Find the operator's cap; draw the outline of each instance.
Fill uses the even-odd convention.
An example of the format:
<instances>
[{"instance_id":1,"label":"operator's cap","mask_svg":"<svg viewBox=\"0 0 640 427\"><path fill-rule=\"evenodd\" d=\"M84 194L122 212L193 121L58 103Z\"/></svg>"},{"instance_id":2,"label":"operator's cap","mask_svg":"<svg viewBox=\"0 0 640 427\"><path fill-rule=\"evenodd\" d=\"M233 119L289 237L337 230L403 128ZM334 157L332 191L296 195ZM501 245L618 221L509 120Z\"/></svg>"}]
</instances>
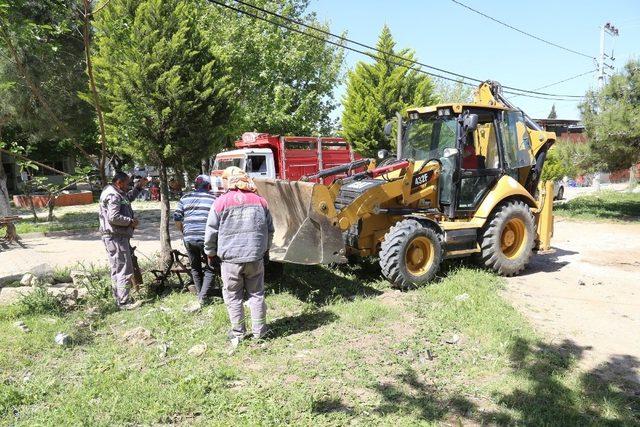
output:
<instances>
[{"instance_id":1,"label":"operator's cap","mask_svg":"<svg viewBox=\"0 0 640 427\"><path fill-rule=\"evenodd\" d=\"M199 190L206 189L210 188L211 184L211 181L209 176L202 174L196 177L194 181L194 187Z\"/></svg>"}]
</instances>

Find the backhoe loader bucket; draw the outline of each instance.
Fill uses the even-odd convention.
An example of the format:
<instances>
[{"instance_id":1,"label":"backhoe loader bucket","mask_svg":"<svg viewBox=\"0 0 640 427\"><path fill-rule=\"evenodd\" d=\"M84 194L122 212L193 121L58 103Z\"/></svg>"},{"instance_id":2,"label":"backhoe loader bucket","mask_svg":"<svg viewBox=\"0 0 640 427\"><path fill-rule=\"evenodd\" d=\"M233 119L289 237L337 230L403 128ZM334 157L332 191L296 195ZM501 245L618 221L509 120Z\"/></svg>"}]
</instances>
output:
<instances>
[{"instance_id":1,"label":"backhoe loader bucket","mask_svg":"<svg viewBox=\"0 0 640 427\"><path fill-rule=\"evenodd\" d=\"M270 251L270 259L275 261L309 265L346 262L345 254L345 246L340 228L332 226L329 218L316 210L313 205L314 195L318 194L317 184L307 182L264 179L254 179L259 194L267 200L272 217L275 230L273 241Z\"/></svg>"}]
</instances>

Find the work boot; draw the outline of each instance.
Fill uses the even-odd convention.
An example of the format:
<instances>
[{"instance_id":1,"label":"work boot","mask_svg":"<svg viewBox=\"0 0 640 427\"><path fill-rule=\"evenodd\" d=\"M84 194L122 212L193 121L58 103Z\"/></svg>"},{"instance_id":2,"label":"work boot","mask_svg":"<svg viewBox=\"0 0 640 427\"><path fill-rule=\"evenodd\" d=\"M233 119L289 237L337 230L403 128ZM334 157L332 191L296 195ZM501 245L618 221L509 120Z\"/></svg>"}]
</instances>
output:
<instances>
[{"instance_id":1,"label":"work boot","mask_svg":"<svg viewBox=\"0 0 640 427\"><path fill-rule=\"evenodd\" d=\"M239 336L232 330L234 329L230 329L227 334L228 337L230 342L231 348L229 354L231 354L236 350L240 343L244 340L245 336L245 334Z\"/></svg>"},{"instance_id":2,"label":"work boot","mask_svg":"<svg viewBox=\"0 0 640 427\"><path fill-rule=\"evenodd\" d=\"M119 310L133 310L139 308L143 303L142 299L135 302L132 302L132 300L129 300L128 302L124 304L120 304L118 307Z\"/></svg>"},{"instance_id":3,"label":"work boot","mask_svg":"<svg viewBox=\"0 0 640 427\"><path fill-rule=\"evenodd\" d=\"M260 334L254 334L252 338L253 342L259 342L273 337L273 330L269 328L267 328Z\"/></svg>"}]
</instances>

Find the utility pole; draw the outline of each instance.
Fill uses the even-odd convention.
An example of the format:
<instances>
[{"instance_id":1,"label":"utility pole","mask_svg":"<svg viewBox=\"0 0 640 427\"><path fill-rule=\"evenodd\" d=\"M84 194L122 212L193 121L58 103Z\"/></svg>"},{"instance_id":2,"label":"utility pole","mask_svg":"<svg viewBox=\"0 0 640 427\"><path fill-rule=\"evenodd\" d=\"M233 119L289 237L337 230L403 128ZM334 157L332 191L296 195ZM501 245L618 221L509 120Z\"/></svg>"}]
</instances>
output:
<instances>
[{"instance_id":1,"label":"utility pole","mask_svg":"<svg viewBox=\"0 0 640 427\"><path fill-rule=\"evenodd\" d=\"M600 52L598 64L598 86L600 89L604 86L606 73L605 68L613 69L614 67L606 62L608 58L612 63L615 59L613 56L613 54L610 56L605 53L605 35L608 34L613 37L619 35L619 30L613 25L609 22L607 22L601 27L600 38Z\"/></svg>"}]
</instances>

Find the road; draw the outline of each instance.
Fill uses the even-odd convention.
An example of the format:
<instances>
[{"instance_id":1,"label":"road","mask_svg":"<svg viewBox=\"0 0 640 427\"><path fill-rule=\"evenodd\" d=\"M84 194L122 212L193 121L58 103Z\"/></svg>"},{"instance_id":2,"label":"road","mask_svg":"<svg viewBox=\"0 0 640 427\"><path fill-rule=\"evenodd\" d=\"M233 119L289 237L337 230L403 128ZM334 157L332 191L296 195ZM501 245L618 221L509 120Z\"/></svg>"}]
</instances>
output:
<instances>
[{"instance_id":1,"label":"road","mask_svg":"<svg viewBox=\"0 0 640 427\"><path fill-rule=\"evenodd\" d=\"M24 273L29 272L39 275L43 275L55 268L72 267L80 263L87 267L92 266L107 266L107 259L104 246L97 231L91 231L81 232L75 231L67 233L52 233L46 237L39 233L24 236L22 240L23 248L13 244L8 250L0 251L0 283L18 278ZM153 258L153 254L160 250L159 235L159 225L156 213L142 211L138 216L141 220L141 227L137 230L131 242L132 246L136 246L136 253L142 262L146 257ZM184 252L184 247L177 231L171 224L172 246Z\"/></svg>"},{"instance_id":2,"label":"road","mask_svg":"<svg viewBox=\"0 0 640 427\"><path fill-rule=\"evenodd\" d=\"M505 297L530 319L536 328L555 342L570 340L585 350L579 363L587 370L601 370L603 374L622 376L640 384L640 224L582 222L556 219L552 246L556 249L554 254L534 256L530 265L523 275L509 279Z\"/></svg>"}]
</instances>

